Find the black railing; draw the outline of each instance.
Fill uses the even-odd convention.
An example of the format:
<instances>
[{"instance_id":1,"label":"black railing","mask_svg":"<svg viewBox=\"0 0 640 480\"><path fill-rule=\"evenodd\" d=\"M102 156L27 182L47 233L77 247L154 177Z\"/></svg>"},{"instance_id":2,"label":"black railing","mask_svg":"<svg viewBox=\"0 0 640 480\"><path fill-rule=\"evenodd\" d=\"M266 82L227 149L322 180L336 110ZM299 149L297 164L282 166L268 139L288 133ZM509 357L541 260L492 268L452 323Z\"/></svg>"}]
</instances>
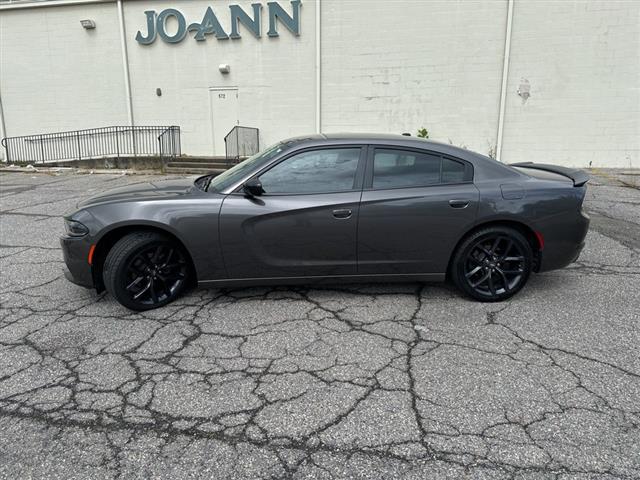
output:
<instances>
[{"instance_id":1,"label":"black railing","mask_svg":"<svg viewBox=\"0 0 640 480\"><path fill-rule=\"evenodd\" d=\"M159 156L162 158L174 158L181 155L181 148L180 127L172 126L167 128L158 136L159 152Z\"/></svg>"},{"instance_id":2,"label":"black railing","mask_svg":"<svg viewBox=\"0 0 640 480\"><path fill-rule=\"evenodd\" d=\"M180 126L114 126L101 128L3 138L1 144L6 149L6 163L44 163L69 160L77 160L110 157L118 157L157 156L165 158L172 158L181 155L180 134Z\"/></svg>"},{"instance_id":3,"label":"black railing","mask_svg":"<svg viewBox=\"0 0 640 480\"><path fill-rule=\"evenodd\" d=\"M226 156L227 160L237 160L243 157L247 157L258 153L259 149L259 129L250 127L236 126L224 137L225 144Z\"/></svg>"}]
</instances>

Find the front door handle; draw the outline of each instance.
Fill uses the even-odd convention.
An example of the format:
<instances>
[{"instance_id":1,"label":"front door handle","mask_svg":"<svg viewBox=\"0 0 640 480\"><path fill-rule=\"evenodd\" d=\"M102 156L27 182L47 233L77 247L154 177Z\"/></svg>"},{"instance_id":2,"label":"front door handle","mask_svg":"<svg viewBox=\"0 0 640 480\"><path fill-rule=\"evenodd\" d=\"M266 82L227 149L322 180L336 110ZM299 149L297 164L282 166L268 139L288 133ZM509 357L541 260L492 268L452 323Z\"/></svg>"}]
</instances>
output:
<instances>
[{"instance_id":1,"label":"front door handle","mask_svg":"<svg viewBox=\"0 0 640 480\"><path fill-rule=\"evenodd\" d=\"M333 210L333 216L338 219L346 219L350 218L352 214L352 210L350 209L336 209L338 210Z\"/></svg>"},{"instance_id":2,"label":"front door handle","mask_svg":"<svg viewBox=\"0 0 640 480\"><path fill-rule=\"evenodd\" d=\"M465 208L469 205L470 201L468 200L459 200L455 199L449 201L449 205L453 208L459 209L463 209Z\"/></svg>"}]
</instances>

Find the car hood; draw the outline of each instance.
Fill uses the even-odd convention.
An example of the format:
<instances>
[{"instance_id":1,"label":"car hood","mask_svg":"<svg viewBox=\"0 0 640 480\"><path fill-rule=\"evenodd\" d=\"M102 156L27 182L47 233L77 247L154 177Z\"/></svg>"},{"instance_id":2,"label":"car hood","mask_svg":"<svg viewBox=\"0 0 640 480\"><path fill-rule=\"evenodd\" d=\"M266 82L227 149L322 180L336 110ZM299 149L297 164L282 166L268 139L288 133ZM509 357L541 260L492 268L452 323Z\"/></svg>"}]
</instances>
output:
<instances>
[{"instance_id":1,"label":"car hood","mask_svg":"<svg viewBox=\"0 0 640 480\"><path fill-rule=\"evenodd\" d=\"M173 199L177 197L190 194L195 188L193 179L178 179L176 180L170 180L140 183L109 190L89 198L81 202L76 206L79 208L84 208L100 204L109 203L115 203L131 201L156 200Z\"/></svg>"}]
</instances>

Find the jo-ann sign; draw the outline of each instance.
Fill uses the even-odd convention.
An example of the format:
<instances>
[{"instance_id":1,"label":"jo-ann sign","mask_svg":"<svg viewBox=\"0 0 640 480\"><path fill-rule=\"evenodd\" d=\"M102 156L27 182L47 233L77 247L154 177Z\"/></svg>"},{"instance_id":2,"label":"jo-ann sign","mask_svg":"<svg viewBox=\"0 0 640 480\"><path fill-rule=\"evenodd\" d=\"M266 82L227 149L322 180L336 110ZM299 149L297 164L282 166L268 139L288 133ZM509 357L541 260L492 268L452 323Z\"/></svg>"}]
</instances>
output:
<instances>
[{"instance_id":1,"label":"jo-ann sign","mask_svg":"<svg viewBox=\"0 0 640 480\"><path fill-rule=\"evenodd\" d=\"M236 39L241 38L239 27L240 23L257 38L261 37L262 16L263 4L253 2L251 15L238 5L229 5L231 24L227 30L222 26L212 8L208 7L201 22L187 24L185 17L180 11L172 8L166 9L158 13L154 10L145 11L147 23L147 32L137 31L136 41L143 45L150 45L159 37L164 41L170 43L178 43L185 39L188 33L192 32L194 40L205 41L208 35L214 36L217 40ZM273 37L279 36L278 27L279 22L296 36L300 34L300 14L301 0L292 0L290 13L277 2L267 2L269 28L266 36ZM168 20L173 18L171 32L167 31L166 25Z\"/></svg>"}]
</instances>

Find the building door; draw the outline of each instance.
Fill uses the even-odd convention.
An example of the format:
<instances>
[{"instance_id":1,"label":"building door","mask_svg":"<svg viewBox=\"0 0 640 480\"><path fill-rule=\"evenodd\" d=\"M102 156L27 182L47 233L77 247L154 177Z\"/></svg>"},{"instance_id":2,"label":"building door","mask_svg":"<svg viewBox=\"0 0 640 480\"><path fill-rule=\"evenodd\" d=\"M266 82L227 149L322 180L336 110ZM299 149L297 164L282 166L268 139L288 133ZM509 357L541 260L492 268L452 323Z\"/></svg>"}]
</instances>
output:
<instances>
[{"instance_id":1,"label":"building door","mask_svg":"<svg viewBox=\"0 0 640 480\"><path fill-rule=\"evenodd\" d=\"M212 122L213 150L214 155L225 156L225 145L224 138L231 130L235 126L239 124L238 111L238 89L234 87L222 87L218 88L214 87L209 89L210 95L211 114Z\"/></svg>"}]
</instances>

